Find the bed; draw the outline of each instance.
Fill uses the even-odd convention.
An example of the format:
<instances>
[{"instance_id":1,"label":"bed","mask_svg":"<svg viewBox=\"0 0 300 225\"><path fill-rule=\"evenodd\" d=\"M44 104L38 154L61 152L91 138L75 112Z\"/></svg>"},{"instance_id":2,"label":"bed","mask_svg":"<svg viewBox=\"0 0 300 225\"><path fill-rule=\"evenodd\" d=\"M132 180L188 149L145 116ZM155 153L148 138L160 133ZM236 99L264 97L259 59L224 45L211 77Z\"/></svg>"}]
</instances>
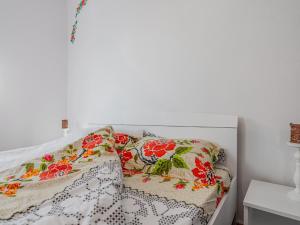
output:
<instances>
[{"instance_id":1,"label":"bed","mask_svg":"<svg viewBox=\"0 0 300 225\"><path fill-rule=\"evenodd\" d=\"M28 149L36 157L45 153L55 146L63 146L70 142L75 140L80 136L87 133L96 128L108 125L112 125L114 130L120 131L133 134L139 134L143 129L165 137L176 138L198 138L217 141L225 150L226 154L225 166L229 168L232 178L229 191L224 196L212 216L206 221L198 224L218 225L231 225L234 219L236 211L237 191L236 175L237 173L237 117L228 115L195 114L162 113L158 114L132 113L123 113L114 118L110 115L106 117L102 115L100 120L97 118L91 118L81 121L80 129L73 129L72 135L49 143L42 146L37 146L38 150L34 152L34 148ZM119 182L122 178L115 169L119 167L113 161L113 164L105 164L103 168L99 168L100 174L102 169L107 166L115 176L112 188L106 193L107 197L116 196L112 193L118 192L114 188L118 186ZM137 201L142 201L141 196L145 199L144 195L139 192L124 188L122 201L134 198ZM8 163L2 163L2 167L8 168L12 162L24 163L20 151L16 151L19 157L15 158L11 157L11 161L7 160ZM107 224L122 224L123 217L118 216L122 213L116 213ZM30 218L33 221L40 216L37 212L42 210L34 207L29 210ZM59 199L71 192L72 194L72 188L67 189L56 196ZM166 204L174 206L176 208L181 207L183 208L187 206L168 201L167 200ZM17 219L25 218L27 214L14 215ZM2 152L0 156L2 160L7 153ZM85 175L93 172L93 176L97 177L95 171L89 171ZM51 218L42 222L47 223L51 224ZM52 199L50 202L44 204L51 204L56 200ZM131 221L131 224L139 224L135 221ZM80 223L84 224L84 218L82 218ZM113 176L110 175L104 179L109 179ZM101 222L94 221L95 224L101 224ZM118 202L115 207L121 207ZM151 202L155 198L151 195ZM190 212L196 210L189 208ZM162 198L158 197L163 204ZM157 224L167 224L167 222L161 223ZM98 190L100 193L103 187ZM197 224L195 220L192 224ZM108 198L105 202L109 202ZM13 225L13 221L9 221ZM181 224L185 224L183 220ZM146 222L142 224L150 224ZM116 222L114 218L118 219Z\"/></svg>"}]
</instances>

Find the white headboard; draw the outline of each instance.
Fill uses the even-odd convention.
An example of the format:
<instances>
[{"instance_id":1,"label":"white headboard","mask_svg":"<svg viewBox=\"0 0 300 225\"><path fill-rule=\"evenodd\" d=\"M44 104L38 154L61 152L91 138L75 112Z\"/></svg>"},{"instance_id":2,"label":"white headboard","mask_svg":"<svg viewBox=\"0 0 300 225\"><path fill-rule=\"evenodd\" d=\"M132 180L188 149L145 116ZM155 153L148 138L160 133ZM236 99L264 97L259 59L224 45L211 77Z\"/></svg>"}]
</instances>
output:
<instances>
[{"instance_id":1,"label":"white headboard","mask_svg":"<svg viewBox=\"0 0 300 225\"><path fill-rule=\"evenodd\" d=\"M233 176L237 176L237 137L238 117L230 115L207 114L191 113L138 113L134 112L130 113L125 113L123 112L114 119L110 114L106 117L102 115L97 118L82 124L83 128L89 128L107 125L112 125L115 130L133 133L139 133L144 129L160 136L172 138L194 138L210 140L217 143L222 146L226 153L226 160L225 164L230 170Z\"/></svg>"}]
</instances>

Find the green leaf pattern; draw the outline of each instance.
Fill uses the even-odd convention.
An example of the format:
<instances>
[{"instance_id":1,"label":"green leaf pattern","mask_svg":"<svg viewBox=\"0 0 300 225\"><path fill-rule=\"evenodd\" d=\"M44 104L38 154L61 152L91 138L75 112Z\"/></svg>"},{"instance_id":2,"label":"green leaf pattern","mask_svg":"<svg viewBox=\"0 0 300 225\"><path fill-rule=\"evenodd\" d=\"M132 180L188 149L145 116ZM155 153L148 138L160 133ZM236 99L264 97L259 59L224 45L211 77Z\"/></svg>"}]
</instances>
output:
<instances>
[{"instance_id":1,"label":"green leaf pattern","mask_svg":"<svg viewBox=\"0 0 300 225\"><path fill-rule=\"evenodd\" d=\"M180 168L189 169L189 167L186 162L185 162L183 158L176 154L172 159L173 166L177 168Z\"/></svg>"},{"instance_id":2,"label":"green leaf pattern","mask_svg":"<svg viewBox=\"0 0 300 225\"><path fill-rule=\"evenodd\" d=\"M156 163L152 171L152 174L155 175L168 175L168 174L172 167L172 162L170 160L164 159L159 159Z\"/></svg>"},{"instance_id":3,"label":"green leaf pattern","mask_svg":"<svg viewBox=\"0 0 300 225\"><path fill-rule=\"evenodd\" d=\"M185 154L189 152L194 148L192 147L179 147L177 148L176 148L175 152L177 155L181 155Z\"/></svg>"},{"instance_id":4,"label":"green leaf pattern","mask_svg":"<svg viewBox=\"0 0 300 225\"><path fill-rule=\"evenodd\" d=\"M189 168L189 166L181 156L189 152L194 148L192 147L186 147L180 146L175 149L175 154L170 158L172 159L159 159L155 164L153 169L151 173L153 175L168 175L173 166L176 168L190 169Z\"/></svg>"},{"instance_id":5,"label":"green leaf pattern","mask_svg":"<svg viewBox=\"0 0 300 225\"><path fill-rule=\"evenodd\" d=\"M26 173L27 172L31 170L34 169L34 163L27 163L25 166Z\"/></svg>"}]
</instances>

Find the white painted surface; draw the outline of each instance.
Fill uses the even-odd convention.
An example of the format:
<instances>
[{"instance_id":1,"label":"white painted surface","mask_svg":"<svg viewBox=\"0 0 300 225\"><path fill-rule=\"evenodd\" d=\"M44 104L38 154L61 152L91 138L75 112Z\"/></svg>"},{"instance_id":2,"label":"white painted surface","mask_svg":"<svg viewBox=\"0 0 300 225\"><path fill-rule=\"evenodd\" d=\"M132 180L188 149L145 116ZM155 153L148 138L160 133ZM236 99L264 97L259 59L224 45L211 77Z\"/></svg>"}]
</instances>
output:
<instances>
[{"instance_id":1,"label":"white painted surface","mask_svg":"<svg viewBox=\"0 0 300 225\"><path fill-rule=\"evenodd\" d=\"M287 197L287 193L294 188L291 187L280 185L264 182L253 180L250 185L244 200L244 206L262 211L288 218L295 220L300 221L300 202L292 201Z\"/></svg>"},{"instance_id":2,"label":"white painted surface","mask_svg":"<svg viewBox=\"0 0 300 225\"><path fill-rule=\"evenodd\" d=\"M90 121L107 122L111 124L120 125L133 124L139 126L167 126L198 127L221 128L238 128L238 117L232 115L210 114L204 114L185 112L187 113L180 113L154 112L150 113L140 112L138 110L126 111L123 110L121 113L116 113L116 117L112 118L113 113L107 112L101 115L101 117L97 116Z\"/></svg>"},{"instance_id":3,"label":"white painted surface","mask_svg":"<svg viewBox=\"0 0 300 225\"><path fill-rule=\"evenodd\" d=\"M296 151L294 155L294 156L296 163L296 169L294 175L294 181L296 188L290 192L289 191L288 195L291 200L298 201L300 202L300 144L290 143L288 143L288 146L294 148Z\"/></svg>"},{"instance_id":4,"label":"white painted surface","mask_svg":"<svg viewBox=\"0 0 300 225\"><path fill-rule=\"evenodd\" d=\"M39 144L53 139L62 135L60 121L66 116L67 62L67 43L66 30L67 23L66 12L67 8L66 1L56 0L29 0L25 1L15 0L1 0L0 15L0 129L0 151L14 148Z\"/></svg>"},{"instance_id":5,"label":"white painted surface","mask_svg":"<svg viewBox=\"0 0 300 225\"><path fill-rule=\"evenodd\" d=\"M174 138L195 138L209 140L218 142L224 149L226 153L226 159L224 163L230 170L231 175L233 179L228 193L226 193L211 219L208 225L231 225L236 214L237 192L237 137L238 119L236 116L211 114L189 113L141 113L132 111L134 112L124 112L114 119L106 113L105 116L95 118L89 121L81 121L85 129L91 129L94 127L99 127L108 125L112 125L115 130L131 134L138 133L142 130L146 130L159 136Z\"/></svg>"},{"instance_id":6,"label":"white painted surface","mask_svg":"<svg viewBox=\"0 0 300 225\"><path fill-rule=\"evenodd\" d=\"M249 208L249 213L248 211L249 217L249 221L248 225L300 225L300 221L298 221L284 217L270 213L255 209L251 208Z\"/></svg>"},{"instance_id":7,"label":"white painted surface","mask_svg":"<svg viewBox=\"0 0 300 225\"><path fill-rule=\"evenodd\" d=\"M242 218L242 201L251 179L258 179L291 185L294 166L293 152L289 151L286 142L289 138L289 123L300 121L300 104L297 104L296 96L299 91L300 75L300 0L251 0L206 1L200 0L155 0L151 1L129 0L89 0L87 7L80 13L76 43L69 46L69 80L68 103L69 119L74 122L87 121L91 118L100 117L108 112L116 119L125 110L142 110L148 112L200 112L234 114L240 116L239 141L239 218ZM77 2L69 1L69 30L73 22Z\"/></svg>"}]
</instances>

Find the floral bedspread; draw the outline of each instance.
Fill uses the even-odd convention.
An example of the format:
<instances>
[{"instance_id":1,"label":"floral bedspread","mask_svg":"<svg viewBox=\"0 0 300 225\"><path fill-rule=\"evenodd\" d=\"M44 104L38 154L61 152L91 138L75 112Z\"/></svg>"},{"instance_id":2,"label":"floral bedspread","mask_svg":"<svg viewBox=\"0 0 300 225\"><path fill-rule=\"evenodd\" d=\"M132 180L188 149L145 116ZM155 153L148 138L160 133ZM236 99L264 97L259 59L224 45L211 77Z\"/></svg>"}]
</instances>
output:
<instances>
[{"instance_id":1,"label":"floral bedspread","mask_svg":"<svg viewBox=\"0 0 300 225\"><path fill-rule=\"evenodd\" d=\"M116 145L128 141L128 137L116 135L111 127L106 127L88 135L60 150L45 155L41 158L32 160L18 167L4 171L0 173L0 224L104 224L197 224L206 225L211 217L226 189L230 182L230 177L226 169L215 169L213 185L177 178L164 174L154 174L150 175L140 170L133 170L129 173L123 164L133 157L127 152L121 152ZM197 175L207 168L199 162L195 162L196 168L192 171Z\"/></svg>"}]
</instances>

